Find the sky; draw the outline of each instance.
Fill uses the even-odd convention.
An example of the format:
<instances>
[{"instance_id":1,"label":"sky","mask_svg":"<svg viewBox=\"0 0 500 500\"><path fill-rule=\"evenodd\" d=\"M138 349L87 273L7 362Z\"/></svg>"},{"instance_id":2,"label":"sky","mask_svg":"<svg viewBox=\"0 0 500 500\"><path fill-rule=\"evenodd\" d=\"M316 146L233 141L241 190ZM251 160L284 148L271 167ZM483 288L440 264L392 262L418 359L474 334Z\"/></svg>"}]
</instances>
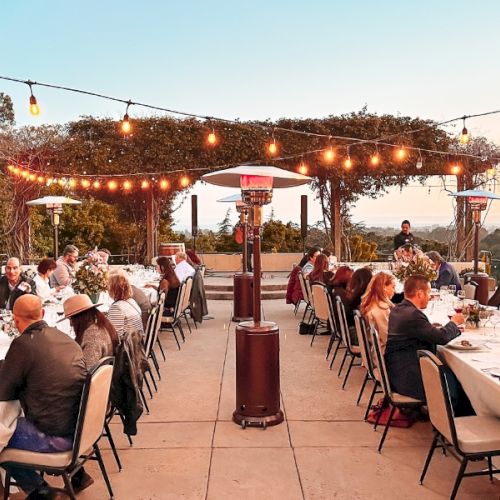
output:
<instances>
[{"instance_id":1,"label":"sky","mask_svg":"<svg viewBox=\"0 0 500 500\"><path fill-rule=\"evenodd\" d=\"M79 88L178 110L231 119L317 118L358 111L366 105L369 111L440 120L499 109L500 2L493 0L466 1L452 0L410 2L392 1L286 0L222 1L98 1L12 0L2 3L3 48L0 63L0 75ZM369 225L397 226L402 218L409 218L416 225L451 222L454 202L440 186L441 180L430 178L427 187L415 184L400 191L398 187L376 200L363 199L350 209L354 220ZM122 104L45 88L34 88L43 113L37 119L28 114L28 87L0 80L0 90L13 98L17 125L68 122L84 115L120 119L125 112ZM300 194L309 194L309 222L321 219L320 205L307 187L276 191L271 206L278 219L300 221ZM228 205L215 201L235 191L196 184L191 192L199 196L201 227L213 227L222 220ZM482 135L500 145L500 114L468 121L467 125L472 135ZM176 228L189 228L190 200L175 211ZM490 210L486 224L499 225L500 202ZM132 107L133 116L146 116L148 112ZM462 126L446 129L457 134Z\"/></svg>"}]
</instances>

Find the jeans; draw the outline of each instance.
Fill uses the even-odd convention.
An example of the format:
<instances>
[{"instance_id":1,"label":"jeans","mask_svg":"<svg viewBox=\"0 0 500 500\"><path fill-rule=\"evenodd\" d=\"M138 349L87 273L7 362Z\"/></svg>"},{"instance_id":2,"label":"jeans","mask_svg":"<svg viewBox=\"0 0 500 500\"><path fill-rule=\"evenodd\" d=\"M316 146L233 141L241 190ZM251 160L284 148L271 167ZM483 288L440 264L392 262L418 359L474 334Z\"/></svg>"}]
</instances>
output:
<instances>
[{"instance_id":1,"label":"jeans","mask_svg":"<svg viewBox=\"0 0 500 500\"><path fill-rule=\"evenodd\" d=\"M48 453L68 451L72 449L73 437L50 436L45 434L36 428L35 425L21 416L17 421L16 429L9 442L6 448L11 448L44 453ZM33 470L29 470L14 466L4 466L5 470L12 476L20 488L28 493L37 488L42 487L45 483L41 476Z\"/></svg>"}]
</instances>

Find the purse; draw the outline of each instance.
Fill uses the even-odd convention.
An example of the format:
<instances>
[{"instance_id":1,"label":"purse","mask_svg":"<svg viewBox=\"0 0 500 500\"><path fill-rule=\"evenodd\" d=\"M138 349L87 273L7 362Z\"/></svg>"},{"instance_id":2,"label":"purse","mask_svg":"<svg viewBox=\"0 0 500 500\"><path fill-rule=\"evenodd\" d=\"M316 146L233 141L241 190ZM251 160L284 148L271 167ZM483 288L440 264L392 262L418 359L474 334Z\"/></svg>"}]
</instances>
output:
<instances>
[{"instance_id":1,"label":"purse","mask_svg":"<svg viewBox=\"0 0 500 500\"><path fill-rule=\"evenodd\" d=\"M302 335L312 335L314 332L315 325L312 323L300 322L299 325L299 334Z\"/></svg>"},{"instance_id":2,"label":"purse","mask_svg":"<svg viewBox=\"0 0 500 500\"><path fill-rule=\"evenodd\" d=\"M383 400L372 406L366 421L374 425L377 420L378 415L380 414L378 421L378 425L385 426L387 423L391 410L391 406L387 405L383 405ZM409 428L415 423L416 419L412 416L406 415L397 407L390 422L390 427L405 428Z\"/></svg>"}]
</instances>

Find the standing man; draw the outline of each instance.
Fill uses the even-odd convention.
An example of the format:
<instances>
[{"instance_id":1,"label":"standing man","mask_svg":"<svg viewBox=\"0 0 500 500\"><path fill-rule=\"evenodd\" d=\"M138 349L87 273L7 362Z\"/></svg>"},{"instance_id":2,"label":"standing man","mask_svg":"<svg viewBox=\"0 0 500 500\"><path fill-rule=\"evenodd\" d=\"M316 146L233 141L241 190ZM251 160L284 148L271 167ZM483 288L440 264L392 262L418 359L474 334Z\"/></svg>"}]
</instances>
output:
<instances>
[{"instance_id":1,"label":"standing man","mask_svg":"<svg viewBox=\"0 0 500 500\"><path fill-rule=\"evenodd\" d=\"M409 244L414 245L414 237L410 231L411 227L409 220L403 220L401 224L401 232L394 237L394 251L404 245Z\"/></svg>"},{"instance_id":2,"label":"standing man","mask_svg":"<svg viewBox=\"0 0 500 500\"><path fill-rule=\"evenodd\" d=\"M76 268L76 263L78 258L79 252L78 248L73 245L68 245L64 248L63 255L57 259L57 267L50 278L50 287L55 288L61 286L66 286L71 285L75 278Z\"/></svg>"},{"instance_id":3,"label":"standing man","mask_svg":"<svg viewBox=\"0 0 500 500\"><path fill-rule=\"evenodd\" d=\"M15 257L11 257L7 262L5 269L5 275L0 278L0 309L12 309L16 300L22 295L31 293L36 294L36 287L35 282L23 273L22 273L19 259Z\"/></svg>"},{"instance_id":4,"label":"standing man","mask_svg":"<svg viewBox=\"0 0 500 500\"><path fill-rule=\"evenodd\" d=\"M16 301L13 311L15 324L21 335L13 340L4 361L0 362L0 401L19 400L24 413L23 417L18 417L16 429L6 447L38 452L62 452L71 450L82 390L86 375L86 369L82 351L79 345L68 336L55 328L49 327L43 319L42 303L40 298L34 295L24 295ZM11 466L5 466L18 485L28 494L34 490L47 489L46 483L37 472Z\"/></svg>"},{"instance_id":5,"label":"standing man","mask_svg":"<svg viewBox=\"0 0 500 500\"><path fill-rule=\"evenodd\" d=\"M188 277L193 277L195 273L195 269L186 261L186 253L182 252L177 252L175 255L175 262L176 264L175 269L175 273L177 277L181 283L185 281Z\"/></svg>"}]
</instances>

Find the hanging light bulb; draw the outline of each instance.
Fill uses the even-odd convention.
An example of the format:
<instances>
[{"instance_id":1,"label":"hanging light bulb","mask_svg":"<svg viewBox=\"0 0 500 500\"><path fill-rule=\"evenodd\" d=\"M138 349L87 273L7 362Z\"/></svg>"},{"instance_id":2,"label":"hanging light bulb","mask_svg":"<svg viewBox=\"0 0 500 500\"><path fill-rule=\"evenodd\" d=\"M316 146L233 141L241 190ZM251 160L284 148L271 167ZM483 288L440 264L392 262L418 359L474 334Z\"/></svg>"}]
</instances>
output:
<instances>
[{"instance_id":1,"label":"hanging light bulb","mask_svg":"<svg viewBox=\"0 0 500 500\"><path fill-rule=\"evenodd\" d=\"M15 168L14 166L9 164L7 167L7 169L11 172L13 172Z\"/></svg>"},{"instance_id":2,"label":"hanging light bulb","mask_svg":"<svg viewBox=\"0 0 500 500\"><path fill-rule=\"evenodd\" d=\"M34 181L36 180L36 175L32 173L30 174L29 175L28 179L33 182Z\"/></svg>"},{"instance_id":3,"label":"hanging light bulb","mask_svg":"<svg viewBox=\"0 0 500 500\"><path fill-rule=\"evenodd\" d=\"M495 177L496 175L496 169L492 167L488 169L487 168L486 173L488 178L491 179Z\"/></svg>"},{"instance_id":4,"label":"hanging light bulb","mask_svg":"<svg viewBox=\"0 0 500 500\"><path fill-rule=\"evenodd\" d=\"M116 181L112 180L111 179L108 183L108 187L110 191L114 191L116 190L118 186Z\"/></svg>"},{"instance_id":5,"label":"hanging light bulb","mask_svg":"<svg viewBox=\"0 0 500 500\"><path fill-rule=\"evenodd\" d=\"M181 177L179 181L180 185L182 188L186 188L190 183L190 180L188 176L186 175L181 176Z\"/></svg>"},{"instance_id":6,"label":"hanging light bulb","mask_svg":"<svg viewBox=\"0 0 500 500\"><path fill-rule=\"evenodd\" d=\"M268 150L269 154L274 156L275 155L278 153L278 146L274 137L273 136L272 141L268 146Z\"/></svg>"},{"instance_id":7,"label":"hanging light bulb","mask_svg":"<svg viewBox=\"0 0 500 500\"><path fill-rule=\"evenodd\" d=\"M62 178L61 178L57 180L57 184L62 187L66 184L66 179Z\"/></svg>"},{"instance_id":8,"label":"hanging light bulb","mask_svg":"<svg viewBox=\"0 0 500 500\"><path fill-rule=\"evenodd\" d=\"M161 179L159 183L160 189L163 190L167 190L169 187L169 181L165 179Z\"/></svg>"},{"instance_id":9,"label":"hanging light bulb","mask_svg":"<svg viewBox=\"0 0 500 500\"><path fill-rule=\"evenodd\" d=\"M33 82L27 81L28 85L30 89L30 100L29 98L30 105L29 109L31 114L34 116L38 116L40 113L40 109L36 98L33 93L32 88Z\"/></svg>"},{"instance_id":10,"label":"hanging light bulb","mask_svg":"<svg viewBox=\"0 0 500 500\"><path fill-rule=\"evenodd\" d=\"M82 187L87 188L89 188L91 184L89 180L87 179L82 179L81 182Z\"/></svg>"},{"instance_id":11,"label":"hanging light bulb","mask_svg":"<svg viewBox=\"0 0 500 500\"><path fill-rule=\"evenodd\" d=\"M373 167L377 167L380 163L381 159L377 148L374 153L370 156L370 165Z\"/></svg>"},{"instance_id":12,"label":"hanging light bulb","mask_svg":"<svg viewBox=\"0 0 500 500\"><path fill-rule=\"evenodd\" d=\"M100 189L101 185L99 181L97 180L93 182L93 188L97 190Z\"/></svg>"},{"instance_id":13,"label":"hanging light bulb","mask_svg":"<svg viewBox=\"0 0 500 500\"><path fill-rule=\"evenodd\" d=\"M131 101L128 101L125 114L122 120L121 125L121 129L124 134L129 134L131 131L131 125L129 119L128 111L129 107L132 103Z\"/></svg>"},{"instance_id":14,"label":"hanging light bulb","mask_svg":"<svg viewBox=\"0 0 500 500\"><path fill-rule=\"evenodd\" d=\"M421 169L423 166L423 161L420 149L418 151L419 157L416 164L416 169Z\"/></svg>"},{"instance_id":15,"label":"hanging light bulb","mask_svg":"<svg viewBox=\"0 0 500 500\"><path fill-rule=\"evenodd\" d=\"M332 146L329 146L323 153L323 157L325 162L330 163L335 159L335 152Z\"/></svg>"},{"instance_id":16,"label":"hanging light bulb","mask_svg":"<svg viewBox=\"0 0 500 500\"><path fill-rule=\"evenodd\" d=\"M212 127L212 131L208 134L207 138L207 142L209 146L215 146L218 142L218 138L213 128Z\"/></svg>"},{"instance_id":17,"label":"hanging light bulb","mask_svg":"<svg viewBox=\"0 0 500 500\"><path fill-rule=\"evenodd\" d=\"M402 161L406 158L407 154L407 152L405 148L401 145L396 151L395 155L397 160Z\"/></svg>"},{"instance_id":18,"label":"hanging light bulb","mask_svg":"<svg viewBox=\"0 0 500 500\"><path fill-rule=\"evenodd\" d=\"M150 185L149 181L147 180L142 180L141 185L141 189L148 189Z\"/></svg>"},{"instance_id":19,"label":"hanging light bulb","mask_svg":"<svg viewBox=\"0 0 500 500\"><path fill-rule=\"evenodd\" d=\"M458 175L462 173L462 168L460 164L456 163L452 163L451 167L450 168L450 173L453 175Z\"/></svg>"},{"instance_id":20,"label":"hanging light bulb","mask_svg":"<svg viewBox=\"0 0 500 500\"><path fill-rule=\"evenodd\" d=\"M459 140L460 143L464 145L468 144L470 140L470 137L467 129L465 123L466 118L465 116L461 119L463 119L463 127Z\"/></svg>"},{"instance_id":21,"label":"hanging light bulb","mask_svg":"<svg viewBox=\"0 0 500 500\"><path fill-rule=\"evenodd\" d=\"M303 160L301 160L301 162L297 169L299 174L303 175L307 175L308 173L308 168L306 164L305 164Z\"/></svg>"},{"instance_id":22,"label":"hanging light bulb","mask_svg":"<svg viewBox=\"0 0 500 500\"><path fill-rule=\"evenodd\" d=\"M76 183L75 179L71 178L70 178L68 182L69 187L72 188L76 187Z\"/></svg>"},{"instance_id":23,"label":"hanging light bulb","mask_svg":"<svg viewBox=\"0 0 500 500\"><path fill-rule=\"evenodd\" d=\"M13 172L15 175L19 175L20 173L20 169L19 167L15 167L13 168Z\"/></svg>"},{"instance_id":24,"label":"hanging light bulb","mask_svg":"<svg viewBox=\"0 0 500 500\"><path fill-rule=\"evenodd\" d=\"M45 178L42 176L38 176L37 178L37 182L41 184L43 184L45 182Z\"/></svg>"},{"instance_id":25,"label":"hanging light bulb","mask_svg":"<svg viewBox=\"0 0 500 500\"><path fill-rule=\"evenodd\" d=\"M344 162L344 167L347 171L348 170L352 168L352 161L350 157L349 152L347 156L347 157Z\"/></svg>"},{"instance_id":26,"label":"hanging light bulb","mask_svg":"<svg viewBox=\"0 0 500 500\"><path fill-rule=\"evenodd\" d=\"M127 180L123 182L123 188L125 191L129 191L131 190L133 186L131 182Z\"/></svg>"},{"instance_id":27,"label":"hanging light bulb","mask_svg":"<svg viewBox=\"0 0 500 500\"><path fill-rule=\"evenodd\" d=\"M22 170L21 173L21 177L24 177L22 178L26 179L30 176L29 175L28 171L24 170Z\"/></svg>"}]
</instances>

